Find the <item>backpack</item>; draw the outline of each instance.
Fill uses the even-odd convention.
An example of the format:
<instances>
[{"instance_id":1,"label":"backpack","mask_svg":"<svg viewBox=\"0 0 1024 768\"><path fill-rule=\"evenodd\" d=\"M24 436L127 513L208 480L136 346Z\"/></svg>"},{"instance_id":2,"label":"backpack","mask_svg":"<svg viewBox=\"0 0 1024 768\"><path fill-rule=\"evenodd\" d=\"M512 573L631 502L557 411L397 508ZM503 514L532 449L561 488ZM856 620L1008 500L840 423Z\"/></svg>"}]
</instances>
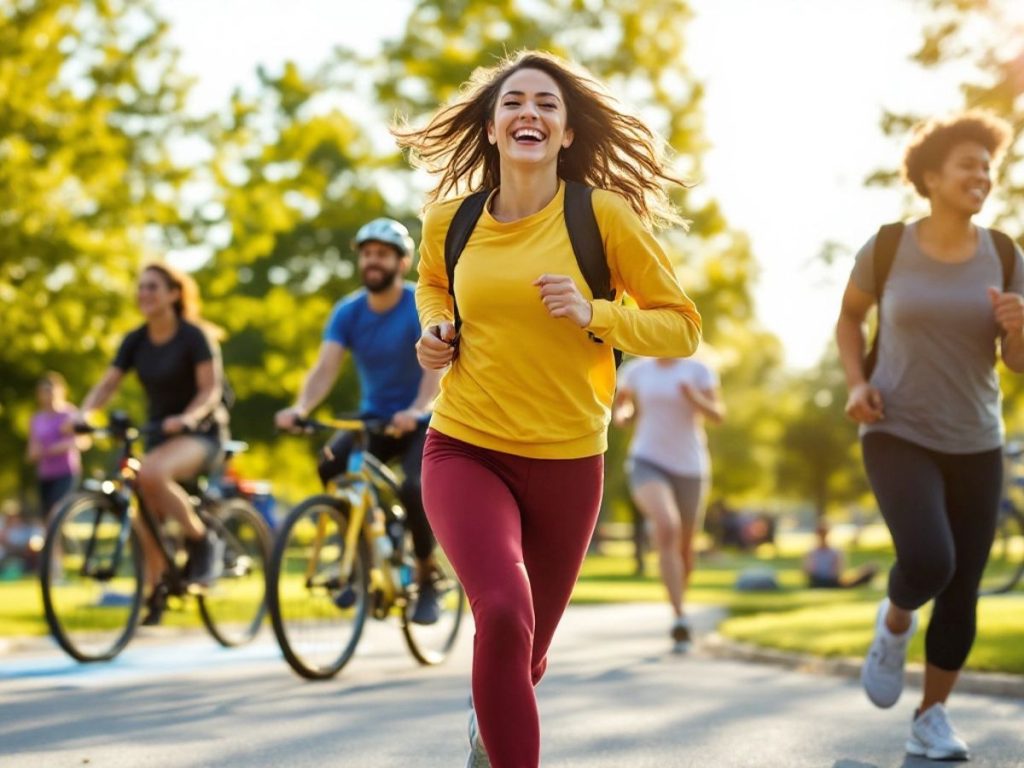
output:
<instances>
[{"instance_id":1,"label":"backpack","mask_svg":"<svg viewBox=\"0 0 1024 768\"><path fill-rule=\"evenodd\" d=\"M876 237L872 255L874 274L874 282L877 313L875 334L869 351L865 357L863 364L865 378L869 379L877 363L879 341L881 326L881 299L905 226L903 222L881 225ZM1015 244L1007 234L997 230L988 229L1000 259L1003 278L1003 292L1008 291L1013 279L1016 261Z\"/></svg>"},{"instance_id":2,"label":"backpack","mask_svg":"<svg viewBox=\"0 0 1024 768\"><path fill-rule=\"evenodd\" d=\"M599 228L594 214L592 200L593 188L577 182L567 180L565 184L564 205L564 217L570 240L578 266L595 299L614 300L615 295ZM448 280L448 291L452 298L456 332L461 328L461 319L454 293L454 276L457 263L481 215L492 190L482 190L468 196L458 208L448 229L445 241L445 262ZM614 349L615 367L620 365L622 357L621 350ZM603 340L588 331L588 335L594 343L603 344Z\"/></svg>"}]
</instances>

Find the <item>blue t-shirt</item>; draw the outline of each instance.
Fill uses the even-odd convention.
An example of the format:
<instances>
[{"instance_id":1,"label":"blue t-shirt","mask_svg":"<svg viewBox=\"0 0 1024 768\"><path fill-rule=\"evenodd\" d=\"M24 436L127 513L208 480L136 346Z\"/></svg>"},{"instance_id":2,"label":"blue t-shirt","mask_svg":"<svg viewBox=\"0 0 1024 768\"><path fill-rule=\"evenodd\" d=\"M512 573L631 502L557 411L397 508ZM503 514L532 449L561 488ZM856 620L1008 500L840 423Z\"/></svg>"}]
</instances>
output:
<instances>
[{"instance_id":1,"label":"blue t-shirt","mask_svg":"<svg viewBox=\"0 0 1024 768\"><path fill-rule=\"evenodd\" d=\"M333 310L324 331L323 340L338 343L351 352L356 363L361 389L360 413L366 417L389 419L398 411L408 408L416 399L423 373L416 356L415 346L421 333L414 295L415 285L406 282L400 301L389 311L380 314L370 308L366 290L360 290L341 300Z\"/></svg>"}]
</instances>

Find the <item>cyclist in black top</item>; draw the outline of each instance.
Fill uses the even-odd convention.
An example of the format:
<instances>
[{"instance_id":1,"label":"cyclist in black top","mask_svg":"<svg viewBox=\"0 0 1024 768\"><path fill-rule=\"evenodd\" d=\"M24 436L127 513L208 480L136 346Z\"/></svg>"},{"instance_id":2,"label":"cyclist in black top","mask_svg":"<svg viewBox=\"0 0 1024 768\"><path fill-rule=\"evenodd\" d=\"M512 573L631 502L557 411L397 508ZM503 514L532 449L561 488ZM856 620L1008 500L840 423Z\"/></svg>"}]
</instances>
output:
<instances>
[{"instance_id":1,"label":"cyclist in black top","mask_svg":"<svg viewBox=\"0 0 1024 768\"><path fill-rule=\"evenodd\" d=\"M212 467L220 459L222 442L227 436L227 413L222 404L223 371L213 327L203 322L199 314L199 292L192 278L167 265L153 263L144 268L138 284L137 302L146 322L125 337L110 367L82 403L82 415L102 407L114 394L126 372L135 369L147 396L149 423L160 428L146 437L146 450L138 476L138 488L147 506L160 517L171 517L181 525L190 559L185 572L191 582L205 586L215 579L221 563L223 543L203 524L177 481L187 480ZM163 562L145 526L137 526L147 555L148 612L142 623L158 624L167 598L161 586Z\"/></svg>"}]
</instances>

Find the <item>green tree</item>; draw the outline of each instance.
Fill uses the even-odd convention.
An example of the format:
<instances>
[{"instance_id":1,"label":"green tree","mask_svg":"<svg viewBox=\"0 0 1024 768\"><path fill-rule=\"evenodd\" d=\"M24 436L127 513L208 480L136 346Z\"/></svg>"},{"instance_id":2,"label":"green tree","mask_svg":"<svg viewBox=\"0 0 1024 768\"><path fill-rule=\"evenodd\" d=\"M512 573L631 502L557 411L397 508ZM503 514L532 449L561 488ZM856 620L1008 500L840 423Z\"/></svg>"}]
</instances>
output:
<instances>
[{"instance_id":1,"label":"green tree","mask_svg":"<svg viewBox=\"0 0 1024 768\"><path fill-rule=\"evenodd\" d=\"M793 377L782 405L784 425L781 434L782 451L778 465L778 488L792 498L812 501L817 517L824 517L833 503L858 500L867 489L860 461L856 426L845 418L846 385L837 352L833 347L823 358L819 365L804 375Z\"/></svg>"},{"instance_id":2,"label":"green tree","mask_svg":"<svg viewBox=\"0 0 1024 768\"><path fill-rule=\"evenodd\" d=\"M381 112L386 118L398 111L416 122L453 95L475 67L492 64L508 53L521 48L542 48L581 62L644 115L677 154L679 171L691 178L701 179L701 155L706 147L701 112L703 88L686 65L686 24L692 13L686 0L611 0L598 4L572 0L556 0L540 5L522 0L445 2L421 0L415 4L400 38L385 43L380 54L363 60L343 51L338 60L342 70L369 72ZM778 344L755 320L750 290L757 272L746 236L730 228L716 203L697 184L692 190L677 190L676 200L692 223L689 233L665 232L664 243L677 264L682 281L704 316L705 337L719 352L726 395L745 399L757 386L756 379L777 369L781 360ZM770 476L770 444L761 441L770 430L763 429L764 411L739 406L713 447L722 470L716 476L721 491L738 493L766 487L763 479ZM622 488L621 469L627 434L613 429L607 463L609 488Z\"/></svg>"},{"instance_id":3,"label":"green tree","mask_svg":"<svg viewBox=\"0 0 1024 768\"><path fill-rule=\"evenodd\" d=\"M985 108L1006 119L1012 127L1013 137L987 208L995 213L995 225L1016 237L1019 243L1024 243L1024 211L1019 202L1024 194L1024 33L1024 19L1020 14L1019 0L927 0L921 45L912 58L918 65L934 73L937 78L960 77L964 108ZM1007 421L1012 430L1024 430L1024 378L1005 371L1002 377ZM885 134L902 137L917 121L931 116L887 111L882 118L881 125ZM900 174L892 169L883 169L872 175L868 182L879 184L898 184Z\"/></svg>"},{"instance_id":4,"label":"green tree","mask_svg":"<svg viewBox=\"0 0 1024 768\"><path fill-rule=\"evenodd\" d=\"M172 155L175 143L195 127L180 115L189 84L178 71L176 54L166 41L167 27L147 0L21 0L0 5L0 302L4 306L0 334L0 494L10 493L24 476L22 457L36 378L48 368L59 370L68 378L73 396L81 397L111 357L119 335L135 321L131 304L135 272L147 250L188 242L193 234L179 194L190 173Z\"/></svg>"}]
</instances>

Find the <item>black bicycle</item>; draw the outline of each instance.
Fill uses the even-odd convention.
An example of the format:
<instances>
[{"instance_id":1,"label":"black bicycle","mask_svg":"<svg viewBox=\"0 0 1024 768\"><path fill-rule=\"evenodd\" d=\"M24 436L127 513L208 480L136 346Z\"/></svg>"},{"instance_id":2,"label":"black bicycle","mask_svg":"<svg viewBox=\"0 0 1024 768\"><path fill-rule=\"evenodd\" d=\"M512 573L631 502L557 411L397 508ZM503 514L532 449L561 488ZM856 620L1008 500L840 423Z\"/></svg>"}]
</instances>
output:
<instances>
[{"instance_id":1,"label":"black bicycle","mask_svg":"<svg viewBox=\"0 0 1024 768\"><path fill-rule=\"evenodd\" d=\"M84 663L112 659L124 648L136 631L143 602L145 563L137 526L143 524L156 542L165 567L162 587L171 596L195 595L204 626L219 643L229 647L249 642L259 630L265 611L265 567L271 544L271 534L263 518L244 498L218 499L205 491L205 477L184 485L200 518L224 543L222 571L214 583L202 590L187 582L184 571L186 558L181 538L162 526L135 490L140 463L133 450L140 434L158 431L151 427L136 428L125 414L113 413L106 429L81 425L76 431L120 442L116 468L106 478L67 498L49 521L41 559L40 576L46 621L56 641L72 657ZM226 459L245 448L244 442L225 445Z\"/></svg>"},{"instance_id":2,"label":"black bicycle","mask_svg":"<svg viewBox=\"0 0 1024 768\"><path fill-rule=\"evenodd\" d=\"M440 607L440 618L431 625L414 624L410 617L418 597L420 580L415 577L416 562L404 509L399 500L399 481L389 469L366 449L367 432L386 429L382 424L360 420L302 420L296 426L309 432L346 429L356 435L346 474L332 483L328 493L311 496L293 509L278 531L268 573L268 604L274 632L286 660L296 673L308 679L326 679L336 675L354 654L368 614L379 620L396 616L411 654L423 665L442 663L454 645L461 623L465 601L463 590L443 552L437 547L430 579Z\"/></svg>"},{"instance_id":3,"label":"black bicycle","mask_svg":"<svg viewBox=\"0 0 1024 768\"><path fill-rule=\"evenodd\" d=\"M1015 442L1007 444L1004 451L1007 461L1008 479L1006 485L1006 493L1001 501L995 537L979 590L980 595L995 595L1009 593L1022 583L1024 576L1024 514L1021 506L1024 501L1024 444Z\"/></svg>"}]
</instances>

